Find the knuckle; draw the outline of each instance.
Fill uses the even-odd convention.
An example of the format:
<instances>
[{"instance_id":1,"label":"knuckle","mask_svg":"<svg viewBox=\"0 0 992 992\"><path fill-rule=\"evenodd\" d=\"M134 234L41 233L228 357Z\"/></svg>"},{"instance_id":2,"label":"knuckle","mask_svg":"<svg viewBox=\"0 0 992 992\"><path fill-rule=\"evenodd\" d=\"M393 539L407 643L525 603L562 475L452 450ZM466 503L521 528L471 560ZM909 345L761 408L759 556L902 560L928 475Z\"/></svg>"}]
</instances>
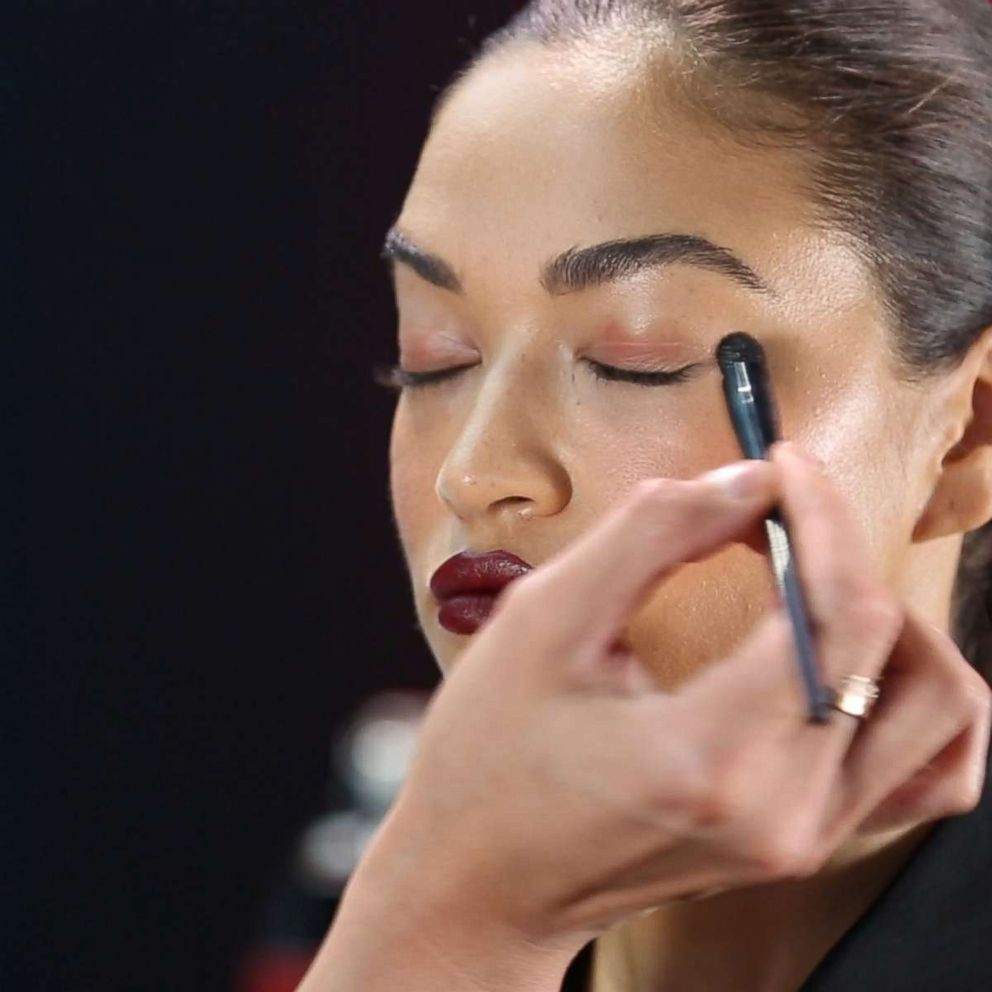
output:
<instances>
[{"instance_id":1,"label":"knuckle","mask_svg":"<svg viewBox=\"0 0 992 992\"><path fill-rule=\"evenodd\" d=\"M631 500L630 511L647 533L652 535L669 534L674 526L683 526L688 518L692 519L701 514L701 508L691 486L684 480L660 478L639 481L635 487Z\"/></svg>"},{"instance_id":2,"label":"knuckle","mask_svg":"<svg viewBox=\"0 0 992 992\"><path fill-rule=\"evenodd\" d=\"M905 610L895 596L882 589L858 583L851 591L850 602L850 613L853 621L863 635L881 641L893 640L904 622Z\"/></svg>"},{"instance_id":3,"label":"knuckle","mask_svg":"<svg viewBox=\"0 0 992 992\"><path fill-rule=\"evenodd\" d=\"M967 781L962 782L952 789L944 806L943 815L955 816L970 813L979 805L983 792L983 784L974 776L970 776Z\"/></svg>"},{"instance_id":4,"label":"knuckle","mask_svg":"<svg viewBox=\"0 0 992 992\"><path fill-rule=\"evenodd\" d=\"M982 680L981 689L975 693L975 706L976 710L975 715L977 722L987 727L992 723L992 688Z\"/></svg>"},{"instance_id":5,"label":"knuckle","mask_svg":"<svg viewBox=\"0 0 992 992\"><path fill-rule=\"evenodd\" d=\"M635 510L643 512L650 512L659 503L663 504L671 498L676 487L676 480L659 477L639 480L631 490L630 503Z\"/></svg>"},{"instance_id":6,"label":"knuckle","mask_svg":"<svg viewBox=\"0 0 992 992\"><path fill-rule=\"evenodd\" d=\"M730 789L718 786L711 782L695 782L682 792L683 805L691 827L696 830L725 827L732 823L740 813L740 805L734 792Z\"/></svg>"},{"instance_id":7,"label":"knuckle","mask_svg":"<svg viewBox=\"0 0 992 992\"><path fill-rule=\"evenodd\" d=\"M972 762L968 762L965 767L960 767L952 773L945 773L931 780L915 797L914 814L923 821L937 820L945 817L961 815L972 812L980 803L984 789L984 775L978 774Z\"/></svg>"},{"instance_id":8,"label":"knuckle","mask_svg":"<svg viewBox=\"0 0 992 992\"><path fill-rule=\"evenodd\" d=\"M712 764L700 762L691 774L681 776L678 793L682 810L689 825L695 830L702 830L728 827L742 817L747 805L747 776L733 763Z\"/></svg>"},{"instance_id":9,"label":"knuckle","mask_svg":"<svg viewBox=\"0 0 992 992\"><path fill-rule=\"evenodd\" d=\"M947 670L940 676L939 705L944 712L958 713L964 720L979 721L987 718L992 704L992 691L979 674L966 661Z\"/></svg>"},{"instance_id":10,"label":"knuckle","mask_svg":"<svg viewBox=\"0 0 992 992\"><path fill-rule=\"evenodd\" d=\"M987 719L992 712L992 688L977 671L968 665L964 677L964 692L967 702L967 707L976 719Z\"/></svg>"},{"instance_id":11,"label":"knuckle","mask_svg":"<svg viewBox=\"0 0 992 992\"><path fill-rule=\"evenodd\" d=\"M717 775L710 762L696 749L680 747L672 754L670 750L661 773L655 775L651 784L651 791L657 811L667 819L674 817L685 832L690 833L700 829L724 826L733 820L739 809L734 793L728 786L728 777Z\"/></svg>"},{"instance_id":12,"label":"knuckle","mask_svg":"<svg viewBox=\"0 0 992 992\"><path fill-rule=\"evenodd\" d=\"M771 880L797 879L809 877L819 871L826 859L816 842L816 838L807 826L799 820L790 821L786 820L757 835L747 843L744 853L747 861L763 878Z\"/></svg>"}]
</instances>

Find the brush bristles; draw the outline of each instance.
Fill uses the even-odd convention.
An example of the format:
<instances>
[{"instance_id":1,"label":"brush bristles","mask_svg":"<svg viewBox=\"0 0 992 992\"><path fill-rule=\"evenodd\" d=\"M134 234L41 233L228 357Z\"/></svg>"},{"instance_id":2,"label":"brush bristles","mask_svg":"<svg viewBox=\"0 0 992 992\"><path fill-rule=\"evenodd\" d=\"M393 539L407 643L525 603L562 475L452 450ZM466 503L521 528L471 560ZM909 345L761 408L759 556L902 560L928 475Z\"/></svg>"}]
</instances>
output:
<instances>
[{"instance_id":1,"label":"brush bristles","mask_svg":"<svg viewBox=\"0 0 992 992\"><path fill-rule=\"evenodd\" d=\"M751 336L742 332L733 332L721 339L716 350L717 363L722 366L735 362L746 362L758 364L764 364L764 352L759 342Z\"/></svg>"}]
</instances>

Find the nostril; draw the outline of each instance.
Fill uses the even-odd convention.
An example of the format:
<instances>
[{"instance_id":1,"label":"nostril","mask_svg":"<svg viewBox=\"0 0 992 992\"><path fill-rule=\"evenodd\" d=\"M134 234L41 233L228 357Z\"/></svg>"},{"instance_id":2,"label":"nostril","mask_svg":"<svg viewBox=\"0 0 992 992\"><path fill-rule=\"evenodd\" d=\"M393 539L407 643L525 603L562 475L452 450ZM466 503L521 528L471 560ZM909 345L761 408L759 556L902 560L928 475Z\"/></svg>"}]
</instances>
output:
<instances>
[{"instance_id":1,"label":"nostril","mask_svg":"<svg viewBox=\"0 0 992 992\"><path fill-rule=\"evenodd\" d=\"M490 515L551 516L561 511L571 500L571 481L564 467L543 453L523 451L516 443L511 457L505 450L498 452L482 447L473 452L474 464L466 464L465 452L460 453L461 457L450 455L435 479L435 494L460 519Z\"/></svg>"},{"instance_id":2,"label":"nostril","mask_svg":"<svg viewBox=\"0 0 992 992\"><path fill-rule=\"evenodd\" d=\"M505 509L516 513L521 517L528 517L532 515L536 505L534 500L528 497L516 496L511 496L502 498L493 504L493 508L497 510Z\"/></svg>"}]
</instances>

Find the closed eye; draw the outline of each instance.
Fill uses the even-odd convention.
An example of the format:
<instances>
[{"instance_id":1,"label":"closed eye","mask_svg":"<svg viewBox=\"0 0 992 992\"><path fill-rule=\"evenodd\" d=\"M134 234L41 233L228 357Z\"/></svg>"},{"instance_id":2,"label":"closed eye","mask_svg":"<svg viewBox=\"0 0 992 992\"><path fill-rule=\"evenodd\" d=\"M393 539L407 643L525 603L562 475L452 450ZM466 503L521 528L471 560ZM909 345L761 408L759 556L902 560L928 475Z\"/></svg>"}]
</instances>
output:
<instances>
[{"instance_id":1,"label":"closed eye","mask_svg":"<svg viewBox=\"0 0 992 992\"><path fill-rule=\"evenodd\" d=\"M584 362L588 365L597 379L601 381L630 383L643 386L658 386L674 384L689 379L700 363L693 363L678 369L650 371L627 369L607 365L585 358ZM475 365L458 366L424 372L415 372L402 369L399 365L376 367L373 377L376 382L392 390L422 387L446 381Z\"/></svg>"},{"instance_id":2,"label":"closed eye","mask_svg":"<svg viewBox=\"0 0 992 992\"><path fill-rule=\"evenodd\" d=\"M656 386L667 385L688 380L700 363L693 363L677 369L650 371L626 369L603 364L587 358L583 360L592 370L595 377L602 381L614 381L627 382L644 386Z\"/></svg>"},{"instance_id":3,"label":"closed eye","mask_svg":"<svg viewBox=\"0 0 992 992\"><path fill-rule=\"evenodd\" d=\"M402 369L398 364L385 367L376 367L373 374L373 380L389 389L398 391L408 388L416 388L438 383L451 378L473 365L458 366L425 372L415 372Z\"/></svg>"}]
</instances>

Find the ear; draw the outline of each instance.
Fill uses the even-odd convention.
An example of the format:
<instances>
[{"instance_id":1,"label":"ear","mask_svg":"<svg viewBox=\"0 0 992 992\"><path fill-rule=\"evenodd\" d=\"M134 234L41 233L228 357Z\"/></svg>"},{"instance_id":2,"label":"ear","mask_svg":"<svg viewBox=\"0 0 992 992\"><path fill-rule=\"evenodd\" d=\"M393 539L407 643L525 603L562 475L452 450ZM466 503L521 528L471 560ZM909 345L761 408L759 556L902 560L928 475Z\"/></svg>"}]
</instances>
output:
<instances>
[{"instance_id":1,"label":"ear","mask_svg":"<svg viewBox=\"0 0 992 992\"><path fill-rule=\"evenodd\" d=\"M944 452L931 496L913 531L913 541L923 541L976 529L992 519L992 327L988 327L970 348L963 362L951 375L947 393L940 391L943 398L937 415L940 419L940 433L951 446Z\"/></svg>"}]
</instances>

